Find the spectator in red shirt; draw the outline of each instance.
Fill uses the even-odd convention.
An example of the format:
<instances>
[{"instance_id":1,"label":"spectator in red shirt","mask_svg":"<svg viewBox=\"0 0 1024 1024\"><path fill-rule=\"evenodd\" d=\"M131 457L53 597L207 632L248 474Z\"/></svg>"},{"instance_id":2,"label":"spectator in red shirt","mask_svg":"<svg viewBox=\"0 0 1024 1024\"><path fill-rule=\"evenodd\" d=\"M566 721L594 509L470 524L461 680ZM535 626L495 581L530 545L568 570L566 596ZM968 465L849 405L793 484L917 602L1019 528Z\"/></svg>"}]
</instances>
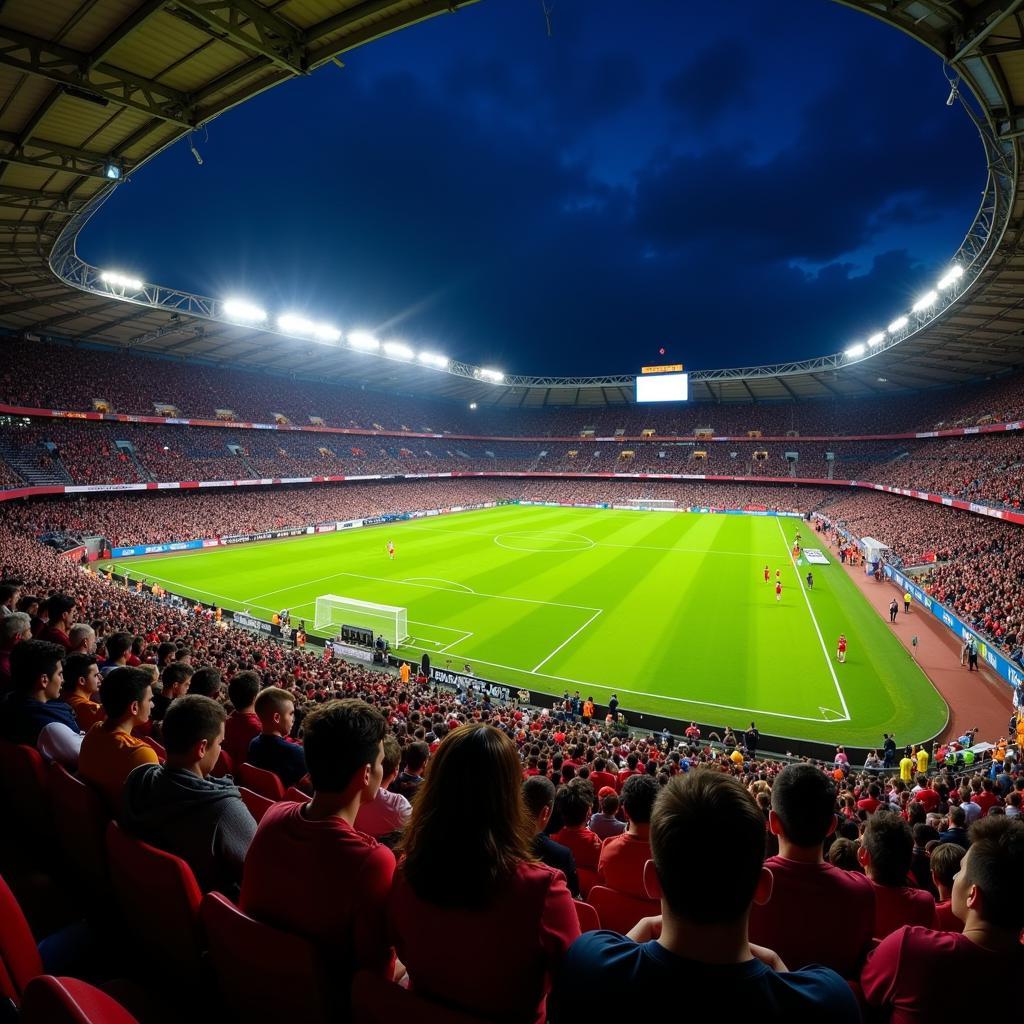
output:
<instances>
[{"instance_id":1,"label":"spectator in red shirt","mask_svg":"<svg viewBox=\"0 0 1024 1024\"><path fill-rule=\"evenodd\" d=\"M10 665L11 652L18 643L32 638L30 616L23 612L13 612L0 619L0 694L7 692L12 688Z\"/></svg>"},{"instance_id":2,"label":"spectator in red shirt","mask_svg":"<svg viewBox=\"0 0 1024 1024\"><path fill-rule=\"evenodd\" d=\"M616 785L617 789L621 792L626 781L633 775L638 774L638 769L639 757L634 753L629 753L626 759L626 767L620 770L617 775Z\"/></svg>"},{"instance_id":3,"label":"spectator in red shirt","mask_svg":"<svg viewBox=\"0 0 1024 1024\"><path fill-rule=\"evenodd\" d=\"M918 774L916 778L917 787L913 793L913 799L923 804L927 812L935 811L940 801L939 793L932 788L926 775L922 774Z\"/></svg>"},{"instance_id":4,"label":"spectator in red shirt","mask_svg":"<svg viewBox=\"0 0 1024 1024\"><path fill-rule=\"evenodd\" d=\"M941 843L931 851L930 862L933 883L938 893L938 899L936 903L937 926L939 930L963 932L963 921L957 918L952 908L952 890L954 879L966 852L965 848L953 843Z\"/></svg>"},{"instance_id":5,"label":"spectator in red shirt","mask_svg":"<svg viewBox=\"0 0 1024 1024\"><path fill-rule=\"evenodd\" d=\"M589 778L596 792L599 793L601 789L607 786L618 789L616 776L607 770L607 760L603 757L596 757L593 762L593 769L590 774Z\"/></svg>"},{"instance_id":6,"label":"spectator in red shirt","mask_svg":"<svg viewBox=\"0 0 1024 1024\"><path fill-rule=\"evenodd\" d=\"M589 889L588 880L591 885L595 879L602 846L602 839L589 829L588 824L594 805L594 791L591 782L586 779L574 779L562 790L560 806L564 826L552 835L553 841L567 847L572 851L580 877L581 891L584 897Z\"/></svg>"},{"instance_id":7,"label":"spectator in red shirt","mask_svg":"<svg viewBox=\"0 0 1024 1024\"><path fill-rule=\"evenodd\" d=\"M388 916L398 955L407 968L412 990L479 1017L511 1024L543 1024L550 981L580 929L572 898L561 873L534 860L532 849L534 825L523 801L520 763L515 744L503 732L484 724L469 724L452 731L441 743L414 804L412 816L399 848L404 855L396 875Z\"/></svg>"},{"instance_id":8,"label":"spectator in red shirt","mask_svg":"<svg viewBox=\"0 0 1024 1024\"><path fill-rule=\"evenodd\" d=\"M863 796L858 800L856 805L858 810L863 810L869 815L874 813L881 805L880 794L881 796L881 789L877 783L871 783L867 788L867 796Z\"/></svg>"},{"instance_id":9,"label":"spectator in red shirt","mask_svg":"<svg viewBox=\"0 0 1024 1024\"><path fill-rule=\"evenodd\" d=\"M244 865L240 905L245 912L280 928L305 936L318 946L336 981L340 1005L346 998L350 972L363 968L390 976L394 960L386 936L385 909L396 862L391 850L353 828L360 807L374 798L382 780L383 743L387 722L378 710L357 699L333 700L312 710L304 722L305 752L314 793L309 803L278 802L265 813L250 846Z\"/></svg>"},{"instance_id":10,"label":"spectator in red shirt","mask_svg":"<svg viewBox=\"0 0 1024 1024\"><path fill-rule=\"evenodd\" d=\"M984 817L988 815L992 807L1000 803L999 797L995 794L993 781L988 778L984 778L981 784L981 791L972 795L971 802L977 805L981 808L981 813L980 817Z\"/></svg>"},{"instance_id":11,"label":"spectator in red shirt","mask_svg":"<svg viewBox=\"0 0 1024 1024\"><path fill-rule=\"evenodd\" d=\"M779 854L764 862L775 878L769 902L751 907L750 940L776 951L789 968L798 969L814 963L826 965L849 979L857 976L871 942L875 917L872 885L863 875L837 868L823 859L824 841L836 829L836 787L832 779L811 764L792 764L783 769L773 782L768 826L779 842Z\"/></svg>"},{"instance_id":12,"label":"spectator in red shirt","mask_svg":"<svg viewBox=\"0 0 1024 1024\"><path fill-rule=\"evenodd\" d=\"M259 676L255 671L247 670L235 674L231 679L228 686L228 697L234 709L225 722L225 739L223 745L229 756L235 769L247 759L249 744L261 731L260 718L254 713L254 703L262 684Z\"/></svg>"},{"instance_id":13,"label":"spectator in red shirt","mask_svg":"<svg viewBox=\"0 0 1024 1024\"><path fill-rule=\"evenodd\" d=\"M68 651L71 646L69 632L74 622L74 613L76 606L76 602L74 598L64 594L53 594L46 600L47 618L47 624L40 632L39 639L52 643L60 644Z\"/></svg>"},{"instance_id":14,"label":"spectator in red shirt","mask_svg":"<svg viewBox=\"0 0 1024 1024\"><path fill-rule=\"evenodd\" d=\"M913 852L913 836L909 826L897 812L879 810L868 819L858 854L858 858L875 891L875 919L874 938L882 939L904 925L918 925L933 929L936 922L934 897L929 892L911 887L909 883Z\"/></svg>"},{"instance_id":15,"label":"spectator in red shirt","mask_svg":"<svg viewBox=\"0 0 1024 1024\"><path fill-rule=\"evenodd\" d=\"M657 781L648 775L632 775L624 783L621 794L622 808L628 820L627 830L621 835L607 839L602 846L598 867L598 883L644 900L649 898L644 881L644 868L651 856L649 836L651 812L659 789Z\"/></svg>"},{"instance_id":16,"label":"spectator in red shirt","mask_svg":"<svg viewBox=\"0 0 1024 1024\"><path fill-rule=\"evenodd\" d=\"M1006 983L1020 976L1024 961L1020 937L1024 924L1024 892L1019 881L1024 875L1024 822L997 815L979 821L971 829L971 844L953 881L952 911L964 924L962 934L919 927L902 927L884 939L868 958L861 976L861 985L867 1005L885 1013L890 1024L917 1024L922 1021L996 1019L1006 1013Z\"/></svg>"}]
</instances>

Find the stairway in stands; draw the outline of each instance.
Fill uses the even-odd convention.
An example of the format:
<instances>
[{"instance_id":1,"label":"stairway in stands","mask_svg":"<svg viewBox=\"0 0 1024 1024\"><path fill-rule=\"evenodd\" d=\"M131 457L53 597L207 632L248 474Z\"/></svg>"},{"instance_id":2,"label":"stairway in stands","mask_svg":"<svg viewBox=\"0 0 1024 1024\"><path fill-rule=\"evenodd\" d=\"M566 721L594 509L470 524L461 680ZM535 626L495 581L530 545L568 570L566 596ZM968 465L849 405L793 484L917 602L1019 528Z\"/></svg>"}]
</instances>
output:
<instances>
[{"instance_id":1,"label":"stairway in stands","mask_svg":"<svg viewBox=\"0 0 1024 1024\"><path fill-rule=\"evenodd\" d=\"M0 456L29 486L48 486L73 484L72 477L56 454L44 451L40 446L26 447L14 443L9 437L0 435ZM44 456L48 456L48 462L43 463Z\"/></svg>"}]
</instances>

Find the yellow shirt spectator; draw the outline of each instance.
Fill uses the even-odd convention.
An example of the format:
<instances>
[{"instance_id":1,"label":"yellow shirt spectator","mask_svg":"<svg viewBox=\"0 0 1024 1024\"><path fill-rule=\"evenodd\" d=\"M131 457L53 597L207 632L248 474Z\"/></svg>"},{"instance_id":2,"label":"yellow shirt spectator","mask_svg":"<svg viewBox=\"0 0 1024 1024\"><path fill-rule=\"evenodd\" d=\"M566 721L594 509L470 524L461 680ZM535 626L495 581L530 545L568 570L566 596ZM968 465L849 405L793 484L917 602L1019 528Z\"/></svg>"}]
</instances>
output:
<instances>
[{"instance_id":1,"label":"yellow shirt spectator","mask_svg":"<svg viewBox=\"0 0 1024 1024\"><path fill-rule=\"evenodd\" d=\"M916 753L917 767L917 771L922 774L927 774L929 763L929 753L924 747L920 747Z\"/></svg>"},{"instance_id":2,"label":"yellow shirt spectator","mask_svg":"<svg viewBox=\"0 0 1024 1024\"><path fill-rule=\"evenodd\" d=\"M407 686L409 682L410 674L410 665L404 661L399 668L399 674L402 685Z\"/></svg>"},{"instance_id":3,"label":"yellow shirt spectator","mask_svg":"<svg viewBox=\"0 0 1024 1024\"><path fill-rule=\"evenodd\" d=\"M66 697L66 701L71 708L82 732L88 733L94 724L106 718L105 712L99 704L78 693L73 693Z\"/></svg>"},{"instance_id":4,"label":"yellow shirt spectator","mask_svg":"<svg viewBox=\"0 0 1024 1024\"><path fill-rule=\"evenodd\" d=\"M104 727L104 723L96 723L82 741L78 770L79 776L96 787L102 793L110 810L115 813L120 811L124 781L132 770L142 764L158 764L159 760L155 750L145 742L125 732Z\"/></svg>"},{"instance_id":5,"label":"yellow shirt spectator","mask_svg":"<svg viewBox=\"0 0 1024 1024\"><path fill-rule=\"evenodd\" d=\"M900 777L903 782L908 783L912 781L915 765L915 761L909 756L904 756L899 763Z\"/></svg>"},{"instance_id":6,"label":"yellow shirt spectator","mask_svg":"<svg viewBox=\"0 0 1024 1024\"><path fill-rule=\"evenodd\" d=\"M743 754L737 749L733 749L729 756L732 761L738 765L742 765L744 761Z\"/></svg>"}]
</instances>

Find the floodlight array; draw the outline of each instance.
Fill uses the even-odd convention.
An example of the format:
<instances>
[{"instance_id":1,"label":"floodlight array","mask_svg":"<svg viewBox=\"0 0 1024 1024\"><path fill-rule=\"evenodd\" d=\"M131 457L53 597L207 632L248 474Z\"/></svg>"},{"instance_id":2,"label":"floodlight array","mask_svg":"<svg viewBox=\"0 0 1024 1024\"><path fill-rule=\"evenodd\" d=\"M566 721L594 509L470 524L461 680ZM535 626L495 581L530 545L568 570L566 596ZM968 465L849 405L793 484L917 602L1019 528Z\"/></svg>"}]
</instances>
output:
<instances>
[{"instance_id":1,"label":"floodlight array","mask_svg":"<svg viewBox=\"0 0 1024 1024\"><path fill-rule=\"evenodd\" d=\"M884 343L887 337L896 335L910 323L910 317L904 313L891 322L886 329L874 332L863 342L855 342L845 349L843 355L850 360L860 359L869 349L874 350ZM923 314L939 300L939 293L951 287L964 275L963 266L954 263L938 281L935 288L920 296L911 307L910 313Z\"/></svg>"},{"instance_id":2,"label":"floodlight array","mask_svg":"<svg viewBox=\"0 0 1024 1024\"><path fill-rule=\"evenodd\" d=\"M115 271L106 270L101 272L100 277L103 282L112 288L116 288L128 291L139 291L143 289L144 285L143 281L137 278Z\"/></svg>"},{"instance_id":3,"label":"floodlight array","mask_svg":"<svg viewBox=\"0 0 1024 1024\"><path fill-rule=\"evenodd\" d=\"M222 302L222 313L231 320L246 323L257 323L265 321L267 317L266 311L254 304L242 299L230 298Z\"/></svg>"},{"instance_id":4,"label":"floodlight array","mask_svg":"<svg viewBox=\"0 0 1024 1024\"><path fill-rule=\"evenodd\" d=\"M486 368L478 368L475 372L475 376L479 379L488 381L494 383L500 383L504 381L505 376L503 372Z\"/></svg>"}]
</instances>

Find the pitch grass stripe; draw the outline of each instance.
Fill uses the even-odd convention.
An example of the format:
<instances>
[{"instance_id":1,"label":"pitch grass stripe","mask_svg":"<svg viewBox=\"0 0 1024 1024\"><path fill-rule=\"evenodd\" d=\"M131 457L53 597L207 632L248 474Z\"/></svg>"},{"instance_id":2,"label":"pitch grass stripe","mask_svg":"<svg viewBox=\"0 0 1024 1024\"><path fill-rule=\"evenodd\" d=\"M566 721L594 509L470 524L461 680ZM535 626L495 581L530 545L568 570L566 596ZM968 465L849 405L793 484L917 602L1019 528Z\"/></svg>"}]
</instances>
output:
<instances>
[{"instance_id":1,"label":"pitch grass stripe","mask_svg":"<svg viewBox=\"0 0 1024 1024\"><path fill-rule=\"evenodd\" d=\"M791 558L789 543L782 528L780 520L776 517L775 521L787 552L789 563L797 578L799 588L804 598L828 668L843 708L844 720L850 721L850 714L838 678L827 649L800 572Z\"/></svg>"}]
</instances>

